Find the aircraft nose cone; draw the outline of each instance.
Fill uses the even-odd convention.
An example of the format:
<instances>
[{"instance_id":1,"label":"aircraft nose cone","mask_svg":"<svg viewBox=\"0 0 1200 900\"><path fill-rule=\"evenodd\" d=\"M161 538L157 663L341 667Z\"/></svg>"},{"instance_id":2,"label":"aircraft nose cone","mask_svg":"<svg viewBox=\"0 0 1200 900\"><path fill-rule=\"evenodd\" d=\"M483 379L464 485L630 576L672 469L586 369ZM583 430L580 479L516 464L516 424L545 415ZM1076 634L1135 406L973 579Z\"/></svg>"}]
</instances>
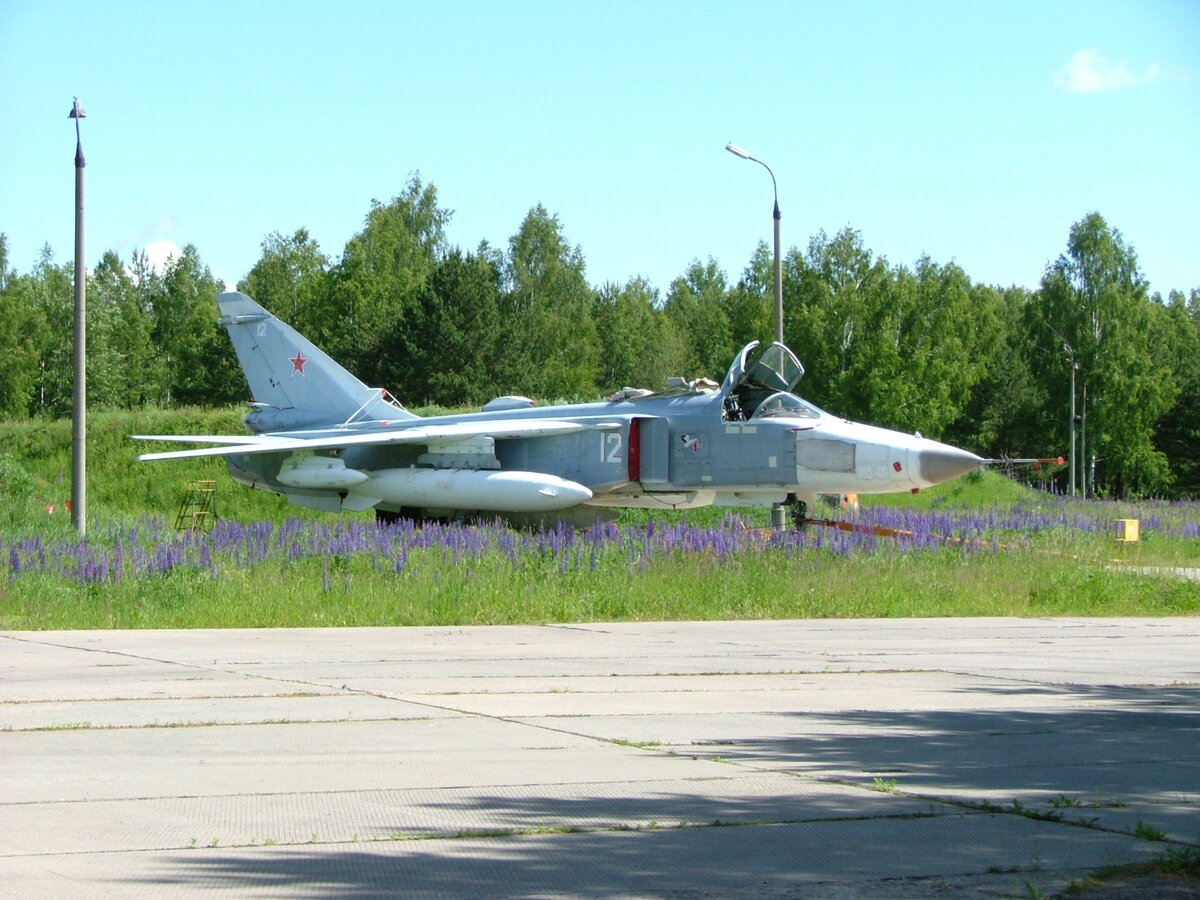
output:
<instances>
[{"instance_id":1,"label":"aircraft nose cone","mask_svg":"<svg viewBox=\"0 0 1200 900\"><path fill-rule=\"evenodd\" d=\"M935 485L960 476L976 468L984 461L973 453L943 444L934 444L931 447L918 451L918 469L921 480L930 485Z\"/></svg>"}]
</instances>

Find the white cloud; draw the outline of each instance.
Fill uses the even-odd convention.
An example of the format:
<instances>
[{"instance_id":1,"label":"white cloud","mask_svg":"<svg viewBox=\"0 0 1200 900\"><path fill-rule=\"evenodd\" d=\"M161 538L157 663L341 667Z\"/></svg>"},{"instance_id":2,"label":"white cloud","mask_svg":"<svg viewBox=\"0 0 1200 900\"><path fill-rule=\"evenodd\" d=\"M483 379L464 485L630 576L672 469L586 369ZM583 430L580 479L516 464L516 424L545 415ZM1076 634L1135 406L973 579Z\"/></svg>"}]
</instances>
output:
<instances>
[{"instance_id":1,"label":"white cloud","mask_svg":"<svg viewBox=\"0 0 1200 900\"><path fill-rule=\"evenodd\" d=\"M138 244L145 244L155 237L172 235L177 229L177 221L173 213L167 212L158 217L155 221L139 229L134 241Z\"/></svg>"},{"instance_id":2,"label":"white cloud","mask_svg":"<svg viewBox=\"0 0 1200 900\"><path fill-rule=\"evenodd\" d=\"M1059 90L1072 93L1092 93L1122 90L1162 79L1166 74L1160 65L1152 62L1141 74L1136 72L1124 61L1112 62L1095 48L1088 48L1075 53L1062 69L1055 74L1054 83Z\"/></svg>"},{"instance_id":3,"label":"white cloud","mask_svg":"<svg viewBox=\"0 0 1200 900\"><path fill-rule=\"evenodd\" d=\"M168 238L147 243L143 250L150 264L155 272L162 274L166 265L171 258L179 258L183 255L181 248Z\"/></svg>"},{"instance_id":4,"label":"white cloud","mask_svg":"<svg viewBox=\"0 0 1200 900\"><path fill-rule=\"evenodd\" d=\"M161 275L164 271L168 262L172 257L177 258L182 256L181 248L171 240L163 239L146 243L144 247L133 251L135 255L144 255L151 271ZM126 267L126 274L136 280L137 275L133 267L133 259Z\"/></svg>"},{"instance_id":5,"label":"white cloud","mask_svg":"<svg viewBox=\"0 0 1200 900\"><path fill-rule=\"evenodd\" d=\"M152 270L159 275L164 273L167 265L172 258L177 259L182 258L182 249L174 241L167 239L160 239L146 243L140 252L146 256ZM237 289L236 282L230 280L221 272L212 272L214 278L223 283L226 291L233 291Z\"/></svg>"},{"instance_id":6,"label":"white cloud","mask_svg":"<svg viewBox=\"0 0 1200 900\"><path fill-rule=\"evenodd\" d=\"M155 220L139 228L135 232L125 234L115 242L114 248L118 254L144 254L155 272L161 273L168 259L173 256L179 258L182 254L181 248L171 237L178 227L174 214L164 213ZM127 264L132 266L132 256Z\"/></svg>"}]
</instances>

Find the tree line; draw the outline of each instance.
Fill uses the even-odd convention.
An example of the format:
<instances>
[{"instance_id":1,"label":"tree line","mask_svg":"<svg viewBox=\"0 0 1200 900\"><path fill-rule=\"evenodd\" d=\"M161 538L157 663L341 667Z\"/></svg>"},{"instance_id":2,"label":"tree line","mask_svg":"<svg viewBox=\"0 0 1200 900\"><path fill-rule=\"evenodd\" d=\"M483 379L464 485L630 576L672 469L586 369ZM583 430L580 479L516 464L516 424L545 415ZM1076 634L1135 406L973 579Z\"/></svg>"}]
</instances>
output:
<instances>
[{"instance_id":1,"label":"tree line","mask_svg":"<svg viewBox=\"0 0 1200 900\"><path fill-rule=\"evenodd\" d=\"M1065 456L1069 442L1071 371L1075 370L1077 429L1086 434L1086 454L1096 493L1200 497L1200 289L1150 296L1133 247L1095 211L1071 227L1065 250L1047 267L1037 290L976 284L960 266L923 257L911 265L892 264L866 247L858 230L814 234L804 250L792 246L783 259L785 339L807 367L798 392L837 415L946 440L988 457ZM751 340L770 341L773 334L773 258L761 242L735 282L711 259L693 261L663 294L641 277L594 286L587 281L583 251L568 240L558 219L539 204L531 208L504 249L483 242L472 252L450 245L444 233L452 213L438 205L436 189L413 174L401 193L386 203L375 201L337 260L326 255L305 229L265 237L260 257L238 287L302 332L369 384L387 388L409 405L465 406L514 392L547 401L592 399L625 386L660 388L669 375L721 377L738 349ZM229 342L216 323L214 296L224 289L191 244L157 271L140 252L127 264L109 250L88 275L88 405L103 408L229 404L247 397ZM48 247L27 275L10 270L5 237L0 238L0 416L69 416L71 399L72 265L56 263Z\"/></svg>"}]
</instances>

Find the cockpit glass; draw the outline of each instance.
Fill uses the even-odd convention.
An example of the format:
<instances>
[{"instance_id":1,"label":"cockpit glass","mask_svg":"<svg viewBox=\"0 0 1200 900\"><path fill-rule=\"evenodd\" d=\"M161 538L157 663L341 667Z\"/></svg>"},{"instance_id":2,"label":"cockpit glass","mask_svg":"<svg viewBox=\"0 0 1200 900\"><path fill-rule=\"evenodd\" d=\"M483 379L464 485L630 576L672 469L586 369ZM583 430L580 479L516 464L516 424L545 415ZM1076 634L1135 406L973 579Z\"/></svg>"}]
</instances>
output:
<instances>
[{"instance_id":1,"label":"cockpit glass","mask_svg":"<svg viewBox=\"0 0 1200 900\"><path fill-rule=\"evenodd\" d=\"M791 351L785 345L773 343L764 350L755 363L754 372L757 381L765 386L777 385L780 391L791 391L804 374L803 366Z\"/></svg>"},{"instance_id":2,"label":"cockpit glass","mask_svg":"<svg viewBox=\"0 0 1200 900\"><path fill-rule=\"evenodd\" d=\"M815 419L821 416L820 410L794 394L784 392L780 392L772 395L762 402L753 413L752 419L775 417Z\"/></svg>"}]
</instances>

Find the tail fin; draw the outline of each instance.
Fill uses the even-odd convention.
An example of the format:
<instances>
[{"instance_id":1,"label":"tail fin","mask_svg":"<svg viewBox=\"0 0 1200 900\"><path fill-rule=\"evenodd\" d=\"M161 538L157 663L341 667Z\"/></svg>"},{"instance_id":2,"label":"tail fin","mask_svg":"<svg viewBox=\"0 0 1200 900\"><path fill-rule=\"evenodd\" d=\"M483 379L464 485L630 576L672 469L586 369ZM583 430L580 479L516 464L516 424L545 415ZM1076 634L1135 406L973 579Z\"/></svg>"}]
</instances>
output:
<instances>
[{"instance_id":1,"label":"tail fin","mask_svg":"<svg viewBox=\"0 0 1200 900\"><path fill-rule=\"evenodd\" d=\"M217 300L221 315L217 322L226 328L246 378L256 410L246 417L246 425L258 433L316 427L332 427L358 420L392 420L417 418L396 403L381 389L368 387L292 328L243 293L231 292L218 295Z\"/></svg>"}]
</instances>

